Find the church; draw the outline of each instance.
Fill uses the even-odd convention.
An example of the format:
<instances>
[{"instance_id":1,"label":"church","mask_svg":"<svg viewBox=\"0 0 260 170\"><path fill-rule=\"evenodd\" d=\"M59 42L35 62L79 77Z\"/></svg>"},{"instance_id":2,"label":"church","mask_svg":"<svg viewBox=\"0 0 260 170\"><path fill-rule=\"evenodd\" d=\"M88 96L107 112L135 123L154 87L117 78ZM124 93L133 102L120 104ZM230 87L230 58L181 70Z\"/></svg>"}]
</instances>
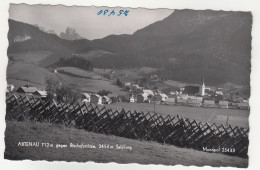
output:
<instances>
[{"instance_id":1,"label":"church","mask_svg":"<svg viewBox=\"0 0 260 170\"><path fill-rule=\"evenodd\" d=\"M194 85L185 86L184 91L183 90L182 94L187 94L191 96L204 96L205 94L205 88L206 88L205 86L204 77L202 77L200 82L199 86L192 86Z\"/></svg>"}]
</instances>

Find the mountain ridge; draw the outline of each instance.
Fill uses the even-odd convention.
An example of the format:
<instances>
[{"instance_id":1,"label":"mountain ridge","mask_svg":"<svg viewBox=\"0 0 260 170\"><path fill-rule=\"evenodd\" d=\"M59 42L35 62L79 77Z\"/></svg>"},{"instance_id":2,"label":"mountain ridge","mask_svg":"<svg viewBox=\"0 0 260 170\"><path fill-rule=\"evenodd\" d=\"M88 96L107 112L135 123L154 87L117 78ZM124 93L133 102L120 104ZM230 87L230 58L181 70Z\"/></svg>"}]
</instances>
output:
<instances>
[{"instance_id":1,"label":"mountain ridge","mask_svg":"<svg viewBox=\"0 0 260 170\"><path fill-rule=\"evenodd\" d=\"M8 53L30 50L38 50L47 49L51 51L56 51L56 53L62 53L61 57L84 53L97 50L103 50L109 52L92 60L94 67L103 68L118 68L118 69L150 66L148 67L158 68L161 70L158 74L166 79L171 79L191 83L197 82L201 75L204 74L208 84L221 84L229 81L238 84L243 84L247 86L250 84L251 35L252 15L250 12L236 12L201 10L196 11L192 10L175 10L172 14L162 20L149 25L131 34L115 35L110 35L102 39L92 40L92 41L85 39L68 41L61 39L54 35L46 37L51 39L49 40L40 36L34 36L33 31L35 35L37 31L30 27L32 35L29 35L28 31L22 29L18 30L14 28L13 21L9 22L10 28L8 36L10 45L8 49ZM22 33L26 33L32 38L18 43L13 43L13 34L18 32ZM51 47L50 44L56 44Z\"/></svg>"}]
</instances>

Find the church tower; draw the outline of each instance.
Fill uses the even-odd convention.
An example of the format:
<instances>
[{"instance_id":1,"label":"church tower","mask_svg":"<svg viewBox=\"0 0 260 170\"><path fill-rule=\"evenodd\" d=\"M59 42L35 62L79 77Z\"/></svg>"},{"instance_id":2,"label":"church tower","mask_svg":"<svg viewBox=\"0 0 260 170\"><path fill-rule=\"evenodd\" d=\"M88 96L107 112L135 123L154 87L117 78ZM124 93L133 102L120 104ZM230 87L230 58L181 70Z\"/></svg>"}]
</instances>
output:
<instances>
[{"instance_id":1,"label":"church tower","mask_svg":"<svg viewBox=\"0 0 260 170\"><path fill-rule=\"evenodd\" d=\"M205 94L205 89L204 76L202 76L199 88L199 94L200 96L204 96Z\"/></svg>"}]
</instances>

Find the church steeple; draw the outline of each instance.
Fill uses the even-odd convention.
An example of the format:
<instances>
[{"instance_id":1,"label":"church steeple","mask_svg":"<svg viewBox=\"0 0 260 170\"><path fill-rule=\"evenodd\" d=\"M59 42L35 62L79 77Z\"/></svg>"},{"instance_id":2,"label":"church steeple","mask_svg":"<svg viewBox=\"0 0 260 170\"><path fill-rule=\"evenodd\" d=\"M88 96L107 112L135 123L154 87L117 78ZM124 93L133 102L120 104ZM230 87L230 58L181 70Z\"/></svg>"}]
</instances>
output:
<instances>
[{"instance_id":1,"label":"church steeple","mask_svg":"<svg viewBox=\"0 0 260 170\"><path fill-rule=\"evenodd\" d=\"M205 94L205 86L204 77L204 73L201 77L201 80L199 88L199 94L200 96L204 96Z\"/></svg>"},{"instance_id":2,"label":"church steeple","mask_svg":"<svg viewBox=\"0 0 260 170\"><path fill-rule=\"evenodd\" d=\"M201 77L201 82L200 83L201 85L205 85L204 80L204 73Z\"/></svg>"}]
</instances>

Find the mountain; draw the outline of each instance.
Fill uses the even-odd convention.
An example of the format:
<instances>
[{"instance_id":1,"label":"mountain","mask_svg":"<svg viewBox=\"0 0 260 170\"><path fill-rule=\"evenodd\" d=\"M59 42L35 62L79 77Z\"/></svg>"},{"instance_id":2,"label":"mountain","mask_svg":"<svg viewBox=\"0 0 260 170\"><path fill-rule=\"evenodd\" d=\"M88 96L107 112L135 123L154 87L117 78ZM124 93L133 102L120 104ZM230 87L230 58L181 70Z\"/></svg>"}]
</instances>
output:
<instances>
[{"instance_id":1,"label":"mountain","mask_svg":"<svg viewBox=\"0 0 260 170\"><path fill-rule=\"evenodd\" d=\"M62 39L56 35L48 33L44 31L37 26L32 25L9 19L9 30L8 34L9 46L7 52L9 54L15 54L32 52L39 51L48 51L53 54L47 58L43 60L41 66L46 67L56 62L61 58L71 57L73 53L81 50L82 48L86 52L92 50L92 42L86 39L79 40L75 41L70 41Z\"/></svg>"},{"instance_id":2,"label":"mountain","mask_svg":"<svg viewBox=\"0 0 260 170\"><path fill-rule=\"evenodd\" d=\"M42 31L50 34L58 35L57 34L54 30L47 30L47 29L43 27L38 25L38 24L33 25L37 27Z\"/></svg>"},{"instance_id":3,"label":"mountain","mask_svg":"<svg viewBox=\"0 0 260 170\"><path fill-rule=\"evenodd\" d=\"M8 53L18 53L22 51L28 51L45 50L54 52L52 56L57 61L58 58L73 56L71 54L85 54L91 51L101 50L105 51L104 55L92 58L93 67L104 68L115 68L119 69L139 67L150 67L159 69L158 75L167 79L190 83L198 83L203 74L207 85L216 85L223 84L228 82L240 85L249 86L250 82L251 52L251 40L252 16L250 12L234 12L203 10L175 10L171 15L142 29L138 30L133 35L111 35L101 39L91 41L84 39L69 41L54 35L46 33L31 25L11 20L8 21L10 27L8 36L10 45L8 49ZM52 58L49 57L45 66L53 64ZM68 30L69 35L77 32Z\"/></svg>"},{"instance_id":4,"label":"mountain","mask_svg":"<svg viewBox=\"0 0 260 170\"><path fill-rule=\"evenodd\" d=\"M249 85L250 80L251 40L251 35L252 15L248 12L233 12L202 10L175 10L172 14L163 20L157 22L137 31L132 35L115 35L109 36L103 39L94 40L95 43L100 43L108 51L115 52L109 56L109 61L110 67L122 67L147 66L159 68L163 70L161 74L166 78L181 81L193 83L198 81L203 73L208 84L221 84L230 81L239 84L245 84ZM99 58L99 63L103 68L102 58Z\"/></svg>"},{"instance_id":5,"label":"mountain","mask_svg":"<svg viewBox=\"0 0 260 170\"><path fill-rule=\"evenodd\" d=\"M79 35L74 28L72 28L68 27L65 32L64 34L64 32L60 33L60 38L67 40L74 40L85 39Z\"/></svg>"}]
</instances>

